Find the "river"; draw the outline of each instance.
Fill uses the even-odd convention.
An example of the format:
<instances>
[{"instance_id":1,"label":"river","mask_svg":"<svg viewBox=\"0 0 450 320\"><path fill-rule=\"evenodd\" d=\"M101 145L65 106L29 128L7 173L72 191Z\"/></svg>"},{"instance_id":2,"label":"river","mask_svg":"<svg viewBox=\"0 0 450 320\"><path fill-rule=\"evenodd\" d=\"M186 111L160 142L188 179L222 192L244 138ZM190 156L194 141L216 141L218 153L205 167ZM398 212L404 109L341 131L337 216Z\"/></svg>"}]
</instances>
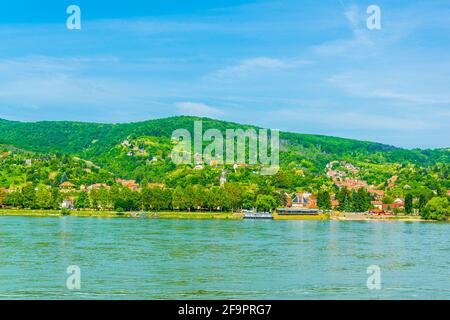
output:
<instances>
[{"instance_id":1,"label":"river","mask_svg":"<svg viewBox=\"0 0 450 320\"><path fill-rule=\"evenodd\" d=\"M117 218L49 217L4 217L0 218L0 299L450 299L450 224L388 221L264 221L178 220ZM80 289L69 290L65 282L71 275L66 272L69 266L77 266L80 271ZM367 289L368 266L379 267L379 289Z\"/></svg>"}]
</instances>

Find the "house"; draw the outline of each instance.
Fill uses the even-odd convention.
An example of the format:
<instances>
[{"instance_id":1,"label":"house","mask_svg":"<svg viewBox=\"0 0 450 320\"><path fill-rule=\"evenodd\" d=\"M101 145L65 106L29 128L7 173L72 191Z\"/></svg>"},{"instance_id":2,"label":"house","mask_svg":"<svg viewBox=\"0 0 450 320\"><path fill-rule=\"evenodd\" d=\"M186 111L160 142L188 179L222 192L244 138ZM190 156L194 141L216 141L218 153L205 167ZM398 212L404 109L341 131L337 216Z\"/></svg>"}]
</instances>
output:
<instances>
[{"instance_id":1,"label":"house","mask_svg":"<svg viewBox=\"0 0 450 320\"><path fill-rule=\"evenodd\" d=\"M2 158L7 156L12 152L3 152L0 156L0 158Z\"/></svg>"},{"instance_id":2,"label":"house","mask_svg":"<svg viewBox=\"0 0 450 320\"><path fill-rule=\"evenodd\" d=\"M309 199L309 208L315 208L319 207L317 205L317 196L310 196Z\"/></svg>"},{"instance_id":3,"label":"house","mask_svg":"<svg viewBox=\"0 0 450 320\"><path fill-rule=\"evenodd\" d=\"M62 209L67 209L71 210L75 209L74 200L74 198L72 197L68 198L66 198L62 201L61 205L60 205Z\"/></svg>"},{"instance_id":4,"label":"house","mask_svg":"<svg viewBox=\"0 0 450 320\"><path fill-rule=\"evenodd\" d=\"M329 162L326 166L327 169L331 170L334 164L339 162L336 160L334 161Z\"/></svg>"},{"instance_id":5,"label":"house","mask_svg":"<svg viewBox=\"0 0 450 320\"><path fill-rule=\"evenodd\" d=\"M378 210L382 210L383 209L383 205L382 201L371 201L371 203L374 208Z\"/></svg>"},{"instance_id":6,"label":"house","mask_svg":"<svg viewBox=\"0 0 450 320\"><path fill-rule=\"evenodd\" d=\"M384 197L385 193L383 190L372 189L368 189L367 192L374 196L374 199L377 201L379 201Z\"/></svg>"},{"instance_id":7,"label":"house","mask_svg":"<svg viewBox=\"0 0 450 320\"><path fill-rule=\"evenodd\" d=\"M135 180L129 180L119 179L119 178L115 180L124 187L128 188L135 191L139 191L139 186L136 182Z\"/></svg>"},{"instance_id":8,"label":"house","mask_svg":"<svg viewBox=\"0 0 450 320\"><path fill-rule=\"evenodd\" d=\"M98 183L91 185L87 187L87 189L89 192L93 190L108 189L109 191L110 187L110 186L106 184L102 183Z\"/></svg>"},{"instance_id":9,"label":"house","mask_svg":"<svg viewBox=\"0 0 450 320\"><path fill-rule=\"evenodd\" d=\"M361 188L368 189L368 186L367 181L358 179L352 179L348 178L343 181L340 181L336 179L333 179L334 182L340 189L345 187L350 190L357 190Z\"/></svg>"},{"instance_id":10,"label":"house","mask_svg":"<svg viewBox=\"0 0 450 320\"><path fill-rule=\"evenodd\" d=\"M32 160L30 159L26 159L25 162L26 167L27 166L31 166L32 164Z\"/></svg>"},{"instance_id":11,"label":"house","mask_svg":"<svg viewBox=\"0 0 450 320\"><path fill-rule=\"evenodd\" d=\"M392 176L392 177L388 179L387 184L388 184L387 188L393 188L395 183L398 179L398 176Z\"/></svg>"},{"instance_id":12,"label":"house","mask_svg":"<svg viewBox=\"0 0 450 320\"><path fill-rule=\"evenodd\" d=\"M130 142L128 140L124 140L122 143L123 146L127 147L131 147L132 146Z\"/></svg>"},{"instance_id":13,"label":"house","mask_svg":"<svg viewBox=\"0 0 450 320\"><path fill-rule=\"evenodd\" d=\"M386 213L381 209L376 208L374 209L369 210L370 215L371 214L380 215Z\"/></svg>"},{"instance_id":14,"label":"house","mask_svg":"<svg viewBox=\"0 0 450 320\"><path fill-rule=\"evenodd\" d=\"M382 204L382 210L386 212L391 212L395 209L404 209L404 200L400 198L396 198L393 203L389 204Z\"/></svg>"},{"instance_id":15,"label":"house","mask_svg":"<svg viewBox=\"0 0 450 320\"><path fill-rule=\"evenodd\" d=\"M343 178L342 177L346 176L346 173L342 171L338 170L331 170L327 172L327 176L330 177L339 177Z\"/></svg>"},{"instance_id":16,"label":"house","mask_svg":"<svg viewBox=\"0 0 450 320\"><path fill-rule=\"evenodd\" d=\"M75 186L74 184L68 181L61 183L59 186L61 192L65 193L73 191Z\"/></svg>"},{"instance_id":17,"label":"house","mask_svg":"<svg viewBox=\"0 0 450 320\"><path fill-rule=\"evenodd\" d=\"M312 196L311 193L307 192L300 192L296 194L295 195L292 201L291 207L294 208L317 208L317 198L316 196Z\"/></svg>"},{"instance_id":18,"label":"house","mask_svg":"<svg viewBox=\"0 0 450 320\"><path fill-rule=\"evenodd\" d=\"M450 190L447 190L447 196L449 196L450 198Z\"/></svg>"},{"instance_id":19,"label":"house","mask_svg":"<svg viewBox=\"0 0 450 320\"><path fill-rule=\"evenodd\" d=\"M217 164L217 160L212 159L211 161L210 159L209 165L212 167L216 167L218 163Z\"/></svg>"}]
</instances>

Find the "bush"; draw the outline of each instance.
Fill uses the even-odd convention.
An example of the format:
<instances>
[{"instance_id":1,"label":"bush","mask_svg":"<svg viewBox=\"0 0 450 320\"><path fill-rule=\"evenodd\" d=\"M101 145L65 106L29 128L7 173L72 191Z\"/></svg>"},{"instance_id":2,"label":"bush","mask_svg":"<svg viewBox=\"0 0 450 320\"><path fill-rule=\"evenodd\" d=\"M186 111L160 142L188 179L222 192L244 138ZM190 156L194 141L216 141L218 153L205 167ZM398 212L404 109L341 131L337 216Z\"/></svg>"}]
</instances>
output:
<instances>
[{"instance_id":1,"label":"bush","mask_svg":"<svg viewBox=\"0 0 450 320\"><path fill-rule=\"evenodd\" d=\"M447 198L445 197L435 197L428 201L428 202L424 208L421 213L422 217L426 219L441 220L443 221L448 219L450 216L450 204Z\"/></svg>"},{"instance_id":2,"label":"bush","mask_svg":"<svg viewBox=\"0 0 450 320\"><path fill-rule=\"evenodd\" d=\"M61 213L63 216L67 216L71 214L71 211L69 209L65 208L63 208L62 210L61 208Z\"/></svg>"}]
</instances>

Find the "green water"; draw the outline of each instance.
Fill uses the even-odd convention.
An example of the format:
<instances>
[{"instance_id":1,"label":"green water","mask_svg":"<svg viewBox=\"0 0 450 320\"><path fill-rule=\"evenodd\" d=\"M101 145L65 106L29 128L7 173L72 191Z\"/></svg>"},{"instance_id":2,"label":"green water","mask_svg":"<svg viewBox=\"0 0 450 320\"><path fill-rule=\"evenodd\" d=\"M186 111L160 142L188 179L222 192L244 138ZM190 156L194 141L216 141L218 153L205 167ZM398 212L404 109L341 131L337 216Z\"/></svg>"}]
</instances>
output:
<instances>
[{"instance_id":1,"label":"green water","mask_svg":"<svg viewBox=\"0 0 450 320\"><path fill-rule=\"evenodd\" d=\"M66 217L56 218L0 217L0 299L38 298L63 299L300 299L450 299L450 251L449 240L450 224L390 222L312 221L260 221L117 219ZM66 267L77 264L81 270L81 289L72 291L66 288ZM381 290L369 290L366 285L367 269L371 264L381 267Z\"/></svg>"}]
</instances>

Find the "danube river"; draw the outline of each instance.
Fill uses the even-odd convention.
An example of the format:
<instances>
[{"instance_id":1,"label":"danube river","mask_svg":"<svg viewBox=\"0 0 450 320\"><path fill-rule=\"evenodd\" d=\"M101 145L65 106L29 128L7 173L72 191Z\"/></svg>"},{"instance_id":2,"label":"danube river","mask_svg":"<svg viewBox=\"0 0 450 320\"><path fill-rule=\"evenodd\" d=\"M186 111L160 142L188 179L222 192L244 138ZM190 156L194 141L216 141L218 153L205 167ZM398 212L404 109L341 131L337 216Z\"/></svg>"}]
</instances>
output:
<instances>
[{"instance_id":1,"label":"danube river","mask_svg":"<svg viewBox=\"0 0 450 320\"><path fill-rule=\"evenodd\" d=\"M40 217L0 217L0 299L252 299L450 299L450 224L407 222L367 221L244 221L208 220L171 220L120 218ZM66 282L71 275L66 273L68 267L75 265L80 269L80 290L68 290ZM367 286L367 268L372 265L379 266L380 289L369 290Z\"/></svg>"}]
</instances>

